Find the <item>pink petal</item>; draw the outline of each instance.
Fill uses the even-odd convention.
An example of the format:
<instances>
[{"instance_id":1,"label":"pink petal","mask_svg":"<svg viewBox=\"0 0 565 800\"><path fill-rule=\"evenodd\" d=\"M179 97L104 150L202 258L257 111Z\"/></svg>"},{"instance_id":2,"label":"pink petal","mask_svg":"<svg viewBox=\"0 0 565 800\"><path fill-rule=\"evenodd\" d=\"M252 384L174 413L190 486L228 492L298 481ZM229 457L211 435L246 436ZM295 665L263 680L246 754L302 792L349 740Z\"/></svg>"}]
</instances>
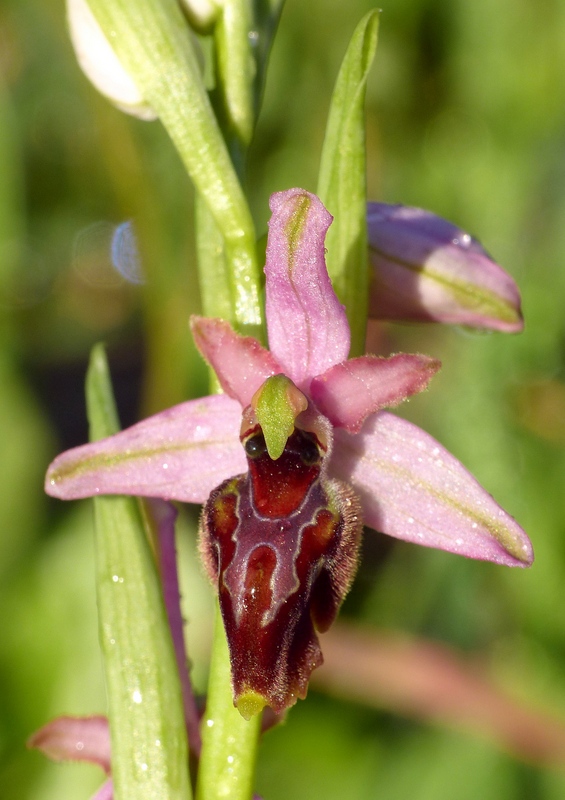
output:
<instances>
[{"instance_id":1,"label":"pink petal","mask_svg":"<svg viewBox=\"0 0 565 800\"><path fill-rule=\"evenodd\" d=\"M419 355L398 354L387 358L370 355L348 360L331 368L321 375L313 379L310 388L310 394L320 411L336 426L344 428L352 434L359 431L368 415L386 406L394 406L412 395L425 389L433 376L441 366L440 362L427 356Z\"/></svg>"},{"instance_id":2,"label":"pink petal","mask_svg":"<svg viewBox=\"0 0 565 800\"><path fill-rule=\"evenodd\" d=\"M239 429L241 421L241 407L236 401L221 394L186 402L166 410L106 439L72 449L58 456L49 467L45 486L47 493L62 499L73 499L102 494L129 494L198 503L204 502L214 488L227 478L246 471L247 467L243 449L239 441Z\"/></svg>"},{"instance_id":3,"label":"pink petal","mask_svg":"<svg viewBox=\"0 0 565 800\"><path fill-rule=\"evenodd\" d=\"M307 390L311 378L346 359L349 352L350 334L345 311L334 292L326 269L324 253L325 234L333 218L316 196L299 189L273 194L269 203L273 213L270 222L265 271L266 277L266 313L270 348L285 373L303 390Z\"/></svg>"},{"instance_id":4,"label":"pink petal","mask_svg":"<svg viewBox=\"0 0 565 800\"><path fill-rule=\"evenodd\" d=\"M191 321L191 329L197 347L205 359L213 368L224 391L231 397L239 401L242 407L249 405L252 396L268 377L283 372L274 356L252 337L245 337L236 333L225 320L192 316Z\"/></svg>"},{"instance_id":5,"label":"pink petal","mask_svg":"<svg viewBox=\"0 0 565 800\"><path fill-rule=\"evenodd\" d=\"M337 477L349 482L360 496L366 525L391 536L408 541L510 566L529 566L533 560L532 546L524 531L492 498L458 460L429 435L414 425L387 412L379 412L367 421L360 434L353 436L342 430L336 430L332 471Z\"/></svg>"},{"instance_id":6,"label":"pink petal","mask_svg":"<svg viewBox=\"0 0 565 800\"><path fill-rule=\"evenodd\" d=\"M56 718L31 736L27 746L41 750L49 758L56 761L85 761L99 765L106 773L110 773L111 762L110 739L108 720L103 716L79 717L64 716Z\"/></svg>"},{"instance_id":7,"label":"pink petal","mask_svg":"<svg viewBox=\"0 0 565 800\"><path fill-rule=\"evenodd\" d=\"M519 291L514 281L488 254L477 241L455 225L423 209L369 202L367 219L371 262L374 270L370 310L371 316L382 319L435 321L516 333L523 328Z\"/></svg>"},{"instance_id":8,"label":"pink petal","mask_svg":"<svg viewBox=\"0 0 565 800\"><path fill-rule=\"evenodd\" d=\"M109 778L91 798L91 800L113 800L114 796L113 789L113 781Z\"/></svg>"}]
</instances>

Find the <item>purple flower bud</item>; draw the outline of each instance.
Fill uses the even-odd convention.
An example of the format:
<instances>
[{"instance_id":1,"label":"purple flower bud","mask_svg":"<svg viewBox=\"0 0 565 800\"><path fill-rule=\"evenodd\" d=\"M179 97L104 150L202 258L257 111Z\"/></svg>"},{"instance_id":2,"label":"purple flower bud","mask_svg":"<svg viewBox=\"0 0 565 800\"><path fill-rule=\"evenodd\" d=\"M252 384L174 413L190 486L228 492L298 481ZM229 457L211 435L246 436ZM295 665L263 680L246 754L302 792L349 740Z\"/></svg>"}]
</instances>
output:
<instances>
[{"instance_id":1,"label":"purple flower bud","mask_svg":"<svg viewBox=\"0 0 565 800\"><path fill-rule=\"evenodd\" d=\"M429 212L416 208L380 203L368 203L368 236L373 275L370 303L370 316L380 319L434 321L509 332L520 332L523 327L519 291L513 279L491 259L479 242L453 224Z\"/></svg>"}]
</instances>

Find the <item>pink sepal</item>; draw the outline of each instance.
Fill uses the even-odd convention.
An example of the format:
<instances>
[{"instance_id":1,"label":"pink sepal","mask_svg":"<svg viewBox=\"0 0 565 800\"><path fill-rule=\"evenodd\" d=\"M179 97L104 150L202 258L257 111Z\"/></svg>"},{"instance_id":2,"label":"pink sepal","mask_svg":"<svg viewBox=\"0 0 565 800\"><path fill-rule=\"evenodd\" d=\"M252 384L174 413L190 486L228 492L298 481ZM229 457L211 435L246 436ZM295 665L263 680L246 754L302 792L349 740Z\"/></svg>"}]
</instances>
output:
<instances>
[{"instance_id":1,"label":"pink sepal","mask_svg":"<svg viewBox=\"0 0 565 800\"><path fill-rule=\"evenodd\" d=\"M239 401L242 407L249 405L252 396L267 378L283 371L272 354L262 346L255 338L242 336L236 333L226 321L220 319L192 316L190 324L195 343L204 358L214 370L223 389L229 396Z\"/></svg>"},{"instance_id":2,"label":"pink sepal","mask_svg":"<svg viewBox=\"0 0 565 800\"><path fill-rule=\"evenodd\" d=\"M340 429L335 431L335 446L331 469L333 474L352 485L361 500L365 524L385 534L408 541L474 558L511 566L529 566L533 560L533 551L529 539L514 519L503 510L456 458L425 432L405 420L383 411L368 420L361 432L353 436Z\"/></svg>"},{"instance_id":3,"label":"pink sepal","mask_svg":"<svg viewBox=\"0 0 565 800\"><path fill-rule=\"evenodd\" d=\"M182 403L145 420L111 437L64 452L53 461L47 472L45 487L47 493L62 499L73 499L102 494L129 494L195 503L203 503L215 487L227 478L246 471L246 460L238 436L241 419L241 407L238 402L224 395L216 395Z\"/></svg>"},{"instance_id":4,"label":"pink sepal","mask_svg":"<svg viewBox=\"0 0 565 800\"><path fill-rule=\"evenodd\" d=\"M350 332L344 308L336 296L327 273L324 246L325 234L332 220L331 216L317 197L299 188L271 195L270 206L273 213L270 221L265 271L266 277L266 311L270 349L288 377L301 389L308 390L309 379L348 358L350 344Z\"/></svg>"},{"instance_id":5,"label":"pink sepal","mask_svg":"<svg viewBox=\"0 0 565 800\"><path fill-rule=\"evenodd\" d=\"M310 393L318 408L335 426L344 428L351 433L358 433L368 415L383 408L396 405L412 395L425 389L433 376L442 365L439 361L424 355L398 354L387 358L370 355L348 360L331 368L321 375L314 378L310 387Z\"/></svg>"},{"instance_id":6,"label":"pink sepal","mask_svg":"<svg viewBox=\"0 0 565 800\"><path fill-rule=\"evenodd\" d=\"M79 761L92 763L101 767L106 773L110 775L111 759L110 738L108 721L105 716L74 717L69 716L62 716L53 720L32 735L28 741L28 746L39 750L49 758L55 761Z\"/></svg>"}]
</instances>

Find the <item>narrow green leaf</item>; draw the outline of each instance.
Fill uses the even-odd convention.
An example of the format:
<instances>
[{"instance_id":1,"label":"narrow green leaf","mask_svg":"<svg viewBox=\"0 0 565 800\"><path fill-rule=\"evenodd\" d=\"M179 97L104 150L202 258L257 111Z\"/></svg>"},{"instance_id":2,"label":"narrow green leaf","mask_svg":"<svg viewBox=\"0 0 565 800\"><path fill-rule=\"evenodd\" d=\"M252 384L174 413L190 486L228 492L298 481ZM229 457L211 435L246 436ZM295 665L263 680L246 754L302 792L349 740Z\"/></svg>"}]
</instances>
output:
<instances>
[{"instance_id":1,"label":"narrow green leaf","mask_svg":"<svg viewBox=\"0 0 565 800\"><path fill-rule=\"evenodd\" d=\"M251 800L253 793L253 779L262 714L257 714L248 721L243 718L233 705L230 662L227 642L219 608L217 603L213 650L209 681L207 706L202 722L202 752L195 800Z\"/></svg>"},{"instance_id":2,"label":"narrow green leaf","mask_svg":"<svg viewBox=\"0 0 565 800\"><path fill-rule=\"evenodd\" d=\"M254 0L253 4L254 12L254 28L250 35L255 65L254 96L255 117L257 118L261 105L270 53L284 4L284 0Z\"/></svg>"},{"instance_id":3,"label":"narrow green leaf","mask_svg":"<svg viewBox=\"0 0 565 800\"><path fill-rule=\"evenodd\" d=\"M191 800L191 791L188 772L187 745L179 680L158 575L143 525L138 501L130 497L98 497L94 499L95 517L97 592L101 644L103 653L109 705L114 796L118 800ZM93 351L87 377L87 403L92 441L113 434L119 427L104 350L98 345Z\"/></svg>"},{"instance_id":4,"label":"narrow green leaf","mask_svg":"<svg viewBox=\"0 0 565 800\"><path fill-rule=\"evenodd\" d=\"M351 328L352 340L351 355L363 353L368 309L368 259L367 246L365 128L364 106L366 82L376 49L378 28L378 11L373 10L364 17L356 28L343 61L333 94L322 154L317 193L335 219L326 237L328 271L338 296L345 305Z\"/></svg>"},{"instance_id":5,"label":"narrow green leaf","mask_svg":"<svg viewBox=\"0 0 565 800\"><path fill-rule=\"evenodd\" d=\"M260 325L262 316L259 300L259 271L256 258L254 227L250 211L208 98L185 19L176 0L88 0L92 11L127 72L131 75L143 96L158 115L176 147L197 189L205 200L225 241L227 263L238 291L235 301L235 313L239 328Z\"/></svg>"}]
</instances>

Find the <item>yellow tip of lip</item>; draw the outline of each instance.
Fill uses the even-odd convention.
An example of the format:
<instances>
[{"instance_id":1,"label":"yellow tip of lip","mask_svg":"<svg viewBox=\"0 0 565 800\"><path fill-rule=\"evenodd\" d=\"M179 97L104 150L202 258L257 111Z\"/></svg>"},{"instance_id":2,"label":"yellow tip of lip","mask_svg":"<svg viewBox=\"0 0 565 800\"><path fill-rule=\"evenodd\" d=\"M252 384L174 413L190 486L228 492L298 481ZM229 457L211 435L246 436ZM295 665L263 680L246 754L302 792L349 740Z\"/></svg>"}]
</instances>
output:
<instances>
[{"instance_id":1,"label":"yellow tip of lip","mask_svg":"<svg viewBox=\"0 0 565 800\"><path fill-rule=\"evenodd\" d=\"M248 691L241 694L236 701L236 707L240 713L246 720L250 720L254 716L262 711L266 704L265 698L253 691Z\"/></svg>"}]
</instances>

